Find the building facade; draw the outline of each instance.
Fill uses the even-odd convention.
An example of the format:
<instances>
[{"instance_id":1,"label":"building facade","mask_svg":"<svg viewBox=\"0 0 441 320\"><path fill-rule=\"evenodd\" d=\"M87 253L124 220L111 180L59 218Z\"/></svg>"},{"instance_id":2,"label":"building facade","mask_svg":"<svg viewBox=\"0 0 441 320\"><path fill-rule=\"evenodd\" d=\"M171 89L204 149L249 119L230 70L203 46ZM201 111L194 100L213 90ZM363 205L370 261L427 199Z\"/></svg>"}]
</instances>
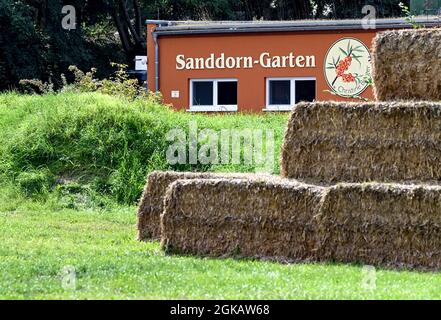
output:
<instances>
[{"instance_id":1,"label":"building facade","mask_svg":"<svg viewBox=\"0 0 441 320\"><path fill-rule=\"evenodd\" d=\"M161 92L165 103L171 104L175 109L181 109L193 112L238 112L289 111L299 101L374 99L371 78L372 71L370 49L376 33L385 30L411 27L404 20L376 20L374 25L357 20L335 21L259 22L237 23L230 22L206 23L181 23L162 21L147 21L148 90Z\"/></svg>"}]
</instances>

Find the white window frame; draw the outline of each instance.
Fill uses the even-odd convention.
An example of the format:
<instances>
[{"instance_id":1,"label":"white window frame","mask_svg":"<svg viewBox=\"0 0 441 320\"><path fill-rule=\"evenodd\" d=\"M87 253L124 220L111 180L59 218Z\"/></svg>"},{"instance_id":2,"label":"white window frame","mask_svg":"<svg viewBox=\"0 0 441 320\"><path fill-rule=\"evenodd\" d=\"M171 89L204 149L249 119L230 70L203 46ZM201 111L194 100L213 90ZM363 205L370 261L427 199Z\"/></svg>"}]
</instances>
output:
<instances>
[{"instance_id":1,"label":"white window frame","mask_svg":"<svg viewBox=\"0 0 441 320\"><path fill-rule=\"evenodd\" d=\"M234 78L213 78L211 79L190 79L190 84L189 107L188 111L193 112L236 112L238 109L238 105L218 105L218 82L236 82L238 85L238 79ZM193 105L193 82L213 82L213 105ZM238 94L238 88L237 90L237 96Z\"/></svg>"},{"instance_id":2,"label":"white window frame","mask_svg":"<svg viewBox=\"0 0 441 320\"><path fill-rule=\"evenodd\" d=\"M317 91L317 81L315 77L272 77L270 78L266 78L266 107L262 111L291 111L295 104L296 99L295 94L295 81L315 81L316 85L316 90ZM270 105L270 81L290 81L290 105ZM317 92L315 91L315 96L317 96Z\"/></svg>"}]
</instances>

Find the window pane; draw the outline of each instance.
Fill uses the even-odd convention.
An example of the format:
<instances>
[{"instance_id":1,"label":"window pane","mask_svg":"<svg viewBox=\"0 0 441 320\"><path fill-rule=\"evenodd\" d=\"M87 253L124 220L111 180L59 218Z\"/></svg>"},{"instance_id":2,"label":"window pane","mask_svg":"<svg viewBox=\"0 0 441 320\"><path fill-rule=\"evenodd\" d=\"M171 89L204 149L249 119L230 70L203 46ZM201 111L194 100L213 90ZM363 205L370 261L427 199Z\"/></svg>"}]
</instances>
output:
<instances>
[{"instance_id":1,"label":"window pane","mask_svg":"<svg viewBox=\"0 0 441 320\"><path fill-rule=\"evenodd\" d=\"M193 105L213 105L213 82L211 81L200 81L196 82L193 82Z\"/></svg>"},{"instance_id":2,"label":"window pane","mask_svg":"<svg viewBox=\"0 0 441 320\"><path fill-rule=\"evenodd\" d=\"M220 82L219 80L218 85L218 105L237 105L237 82Z\"/></svg>"},{"instance_id":3,"label":"window pane","mask_svg":"<svg viewBox=\"0 0 441 320\"><path fill-rule=\"evenodd\" d=\"M295 103L302 102L300 101L313 102L316 98L316 81L314 80L299 80L295 82L295 95L296 99Z\"/></svg>"},{"instance_id":4,"label":"window pane","mask_svg":"<svg viewBox=\"0 0 441 320\"><path fill-rule=\"evenodd\" d=\"M269 83L269 93L270 95L269 100L269 104L272 105L290 105L291 103L291 91L290 89L291 85L291 81L289 80L270 80Z\"/></svg>"}]
</instances>

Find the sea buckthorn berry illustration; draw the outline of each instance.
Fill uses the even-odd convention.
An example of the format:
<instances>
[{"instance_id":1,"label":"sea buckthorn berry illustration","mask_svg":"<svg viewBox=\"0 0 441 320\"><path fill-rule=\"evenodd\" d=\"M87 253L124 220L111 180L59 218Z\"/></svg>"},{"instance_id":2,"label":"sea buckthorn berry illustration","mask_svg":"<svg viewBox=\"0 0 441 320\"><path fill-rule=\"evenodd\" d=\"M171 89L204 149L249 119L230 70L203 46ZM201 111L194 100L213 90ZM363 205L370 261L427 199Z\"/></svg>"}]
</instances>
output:
<instances>
[{"instance_id":1,"label":"sea buckthorn berry illustration","mask_svg":"<svg viewBox=\"0 0 441 320\"><path fill-rule=\"evenodd\" d=\"M337 65L336 70L337 78L338 78L342 77L347 70L348 70L351 65L352 61L352 57L351 56L347 56L346 58L340 61Z\"/></svg>"},{"instance_id":2,"label":"sea buckthorn berry illustration","mask_svg":"<svg viewBox=\"0 0 441 320\"><path fill-rule=\"evenodd\" d=\"M356 78L355 77L353 74L349 73L350 74L343 74L342 76L342 80L346 83L354 82Z\"/></svg>"},{"instance_id":3,"label":"sea buckthorn berry illustration","mask_svg":"<svg viewBox=\"0 0 441 320\"><path fill-rule=\"evenodd\" d=\"M325 60L326 65L325 70L326 79L328 84L331 89L330 94L337 95L344 97L352 97L357 96L361 93L372 83L371 78L370 54L369 49L364 43L357 39L353 38L342 38L334 43L328 51Z\"/></svg>"}]
</instances>

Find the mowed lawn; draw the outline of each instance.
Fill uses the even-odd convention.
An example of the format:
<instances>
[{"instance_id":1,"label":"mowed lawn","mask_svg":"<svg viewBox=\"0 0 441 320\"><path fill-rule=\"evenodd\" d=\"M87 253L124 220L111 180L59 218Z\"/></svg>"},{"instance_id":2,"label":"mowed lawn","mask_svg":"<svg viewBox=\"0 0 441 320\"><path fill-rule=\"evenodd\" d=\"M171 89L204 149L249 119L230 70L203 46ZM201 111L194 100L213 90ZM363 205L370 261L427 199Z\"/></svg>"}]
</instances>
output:
<instances>
[{"instance_id":1,"label":"mowed lawn","mask_svg":"<svg viewBox=\"0 0 441 320\"><path fill-rule=\"evenodd\" d=\"M102 211L84 210L86 211L48 209L38 204L29 204L14 206L7 203L0 206L0 299L220 299L344 299L441 298L441 274L376 270L376 288L367 289L363 287L363 270L362 266L298 264L286 265L268 262L224 259L211 259L192 257L165 256L158 243L140 243L135 240L135 207L129 207ZM63 286L62 269L68 266L74 267L76 272L76 288Z\"/></svg>"},{"instance_id":2,"label":"mowed lawn","mask_svg":"<svg viewBox=\"0 0 441 320\"><path fill-rule=\"evenodd\" d=\"M274 129L276 155L281 145L288 115L249 115L211 116L172 112L162 106L140 101L128 102L124 99L97 94L67 94L31 96L9 93L0 96L0 299L293 299L340 299L441 298L441 274L377 270L375 275L369 274L369 287L365 287L366 272L363 266L298 264L287 265L259 261L170 256L164 255L158 243L140 243L135 240L136 207L129 205L135 203L141 193L147 172L158 169L228 171L254 172L253 166L243 165L170 168L165 161L165 134L169 129L177 127L187 128L189 121L197 120L199 125L219 131L223 129L262 128ZM66 281L65 270L75 270L76 281Z\"/></svg>"}]
</instances>

